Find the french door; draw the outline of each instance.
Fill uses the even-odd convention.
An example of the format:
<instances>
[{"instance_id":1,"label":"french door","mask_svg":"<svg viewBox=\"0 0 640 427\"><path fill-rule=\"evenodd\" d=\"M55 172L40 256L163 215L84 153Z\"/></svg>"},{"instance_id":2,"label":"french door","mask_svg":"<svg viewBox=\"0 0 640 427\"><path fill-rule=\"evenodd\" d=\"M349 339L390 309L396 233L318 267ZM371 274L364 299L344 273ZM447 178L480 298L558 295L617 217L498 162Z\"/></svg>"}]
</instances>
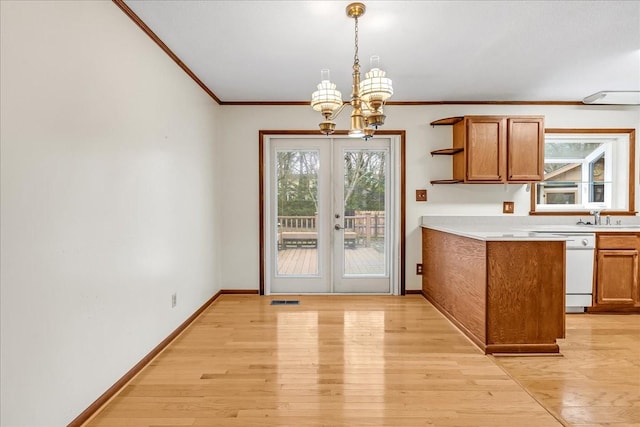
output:
<instances>
[{"instance_id":1,"label":"french door","mask_svg":"<svg viewBox=\"0 0 640 427\"><path fill-rule=\"evenodd\" d=\"M265 174L265 233L265 293L397 293L397 261L398 253L395 200L395 158L393 139L389 137L374 138L367 141L345 137L340 138L310 137L271 137L268 142L268 170Z\"/></svg>"}]
</instances>

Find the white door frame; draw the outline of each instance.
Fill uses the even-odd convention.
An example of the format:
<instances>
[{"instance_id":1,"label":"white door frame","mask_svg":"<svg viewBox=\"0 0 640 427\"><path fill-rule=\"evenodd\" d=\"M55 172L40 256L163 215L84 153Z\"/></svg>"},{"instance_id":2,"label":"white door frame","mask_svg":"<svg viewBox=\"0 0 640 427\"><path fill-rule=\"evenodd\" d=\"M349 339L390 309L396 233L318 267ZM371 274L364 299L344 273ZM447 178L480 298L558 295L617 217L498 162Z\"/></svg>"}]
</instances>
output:
<instances>
[{"instance_id":1,"label":"white door frame","mask_svg":"<svg viewBox=\"0 0 640 427\"><path fill-rule=\"evenodd\" d=\"M333 138L306 132L270 132L260 131L260 190L261 268L261 293L268 295L272 294L271 287L271 281L273 276L274 236L269 226L272 221L273 211L271 207L270 189L273 184L270 172L272 139L319 139L322 143L331 144ZM390 222L390 231L393 236L389 242L390 248L390 290L388 294L399 295L403 289L402 283L404 275L401 270L403 253L404 237L400 234L404 231L403 204L404 179L402 175L404 171L403 146L404 132L385 132L381 137L390 139L390 157L393 175L391 181L390 213L393 218ZM334 138L342 138L345 136L339 134ZM329 272L332 279L333 274Z\"/></svg>"}]
</instances>

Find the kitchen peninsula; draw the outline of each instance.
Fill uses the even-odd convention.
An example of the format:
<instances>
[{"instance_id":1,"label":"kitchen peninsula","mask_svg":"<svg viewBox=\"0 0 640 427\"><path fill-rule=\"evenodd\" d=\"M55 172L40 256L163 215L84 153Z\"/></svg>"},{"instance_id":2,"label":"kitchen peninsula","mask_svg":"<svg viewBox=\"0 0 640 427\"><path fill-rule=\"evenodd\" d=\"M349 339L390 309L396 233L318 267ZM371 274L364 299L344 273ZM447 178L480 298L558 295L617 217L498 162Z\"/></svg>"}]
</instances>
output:
<instances>
[{"instance_id":1,"label":"kitchen peninsula","mask_svg":"<svg viewBox=\"0 0 640 427\"><path fill-rule=\"evenodd\" d=\"M523 231L514 232L480 231L452 226L423 225L422 232L423 269L422 292L429 301L487 354L498 353L559 353L559 348L556 339L564 338L565 246L565 240L562 236L544 235Z\"/></svg>"}]
</instances>

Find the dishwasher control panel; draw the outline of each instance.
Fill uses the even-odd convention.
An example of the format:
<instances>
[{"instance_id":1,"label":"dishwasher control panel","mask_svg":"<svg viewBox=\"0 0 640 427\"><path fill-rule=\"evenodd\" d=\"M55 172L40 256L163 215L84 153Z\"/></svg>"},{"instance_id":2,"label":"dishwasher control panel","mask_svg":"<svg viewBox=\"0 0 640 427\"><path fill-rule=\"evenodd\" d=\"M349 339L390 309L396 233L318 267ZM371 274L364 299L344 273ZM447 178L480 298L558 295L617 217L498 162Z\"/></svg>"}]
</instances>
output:
<instances>
[{"instance_id":1,"label":"dishwasher control panel","mask_svg":"<svg viewBox=\"0 0 640 427\"><path fill-rule=\"evenodd\" d=\"M595 244L596 240L595 235L596 234L591 233L587 234L563 234L567 239L566 241L567 249L578 249L582 248L587 249L591 249L595 248Z\"/></svg>"}]
</instances>

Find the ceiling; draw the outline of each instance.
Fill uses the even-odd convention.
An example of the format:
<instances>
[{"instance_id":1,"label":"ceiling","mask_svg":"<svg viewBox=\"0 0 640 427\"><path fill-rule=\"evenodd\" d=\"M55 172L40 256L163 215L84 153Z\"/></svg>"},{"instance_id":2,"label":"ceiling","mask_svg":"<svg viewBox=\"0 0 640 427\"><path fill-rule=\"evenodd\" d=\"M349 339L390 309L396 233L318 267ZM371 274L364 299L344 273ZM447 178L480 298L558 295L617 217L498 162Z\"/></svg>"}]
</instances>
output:
<instances>
[{"instance_id":1,"label":"ceiling","mask_svg":"<svg viewBox=\"0 0 640 427\"><path fill-rule=\"evenodd\" d=\"M359 55L364 73L369 69L369 56L380 55L380 66L393 81L395 93L390 102L512 101L556 101L575 102L601 90L640 90L640 1L373 1L364 1L367 11L359 20ZM344 13L349 1L257 1L123 0L126 4L222 102L307 102L320 79L320 69L327 68L346 101L350 97L354 44L354 21Z\"/></svg>"}]
</instances>

